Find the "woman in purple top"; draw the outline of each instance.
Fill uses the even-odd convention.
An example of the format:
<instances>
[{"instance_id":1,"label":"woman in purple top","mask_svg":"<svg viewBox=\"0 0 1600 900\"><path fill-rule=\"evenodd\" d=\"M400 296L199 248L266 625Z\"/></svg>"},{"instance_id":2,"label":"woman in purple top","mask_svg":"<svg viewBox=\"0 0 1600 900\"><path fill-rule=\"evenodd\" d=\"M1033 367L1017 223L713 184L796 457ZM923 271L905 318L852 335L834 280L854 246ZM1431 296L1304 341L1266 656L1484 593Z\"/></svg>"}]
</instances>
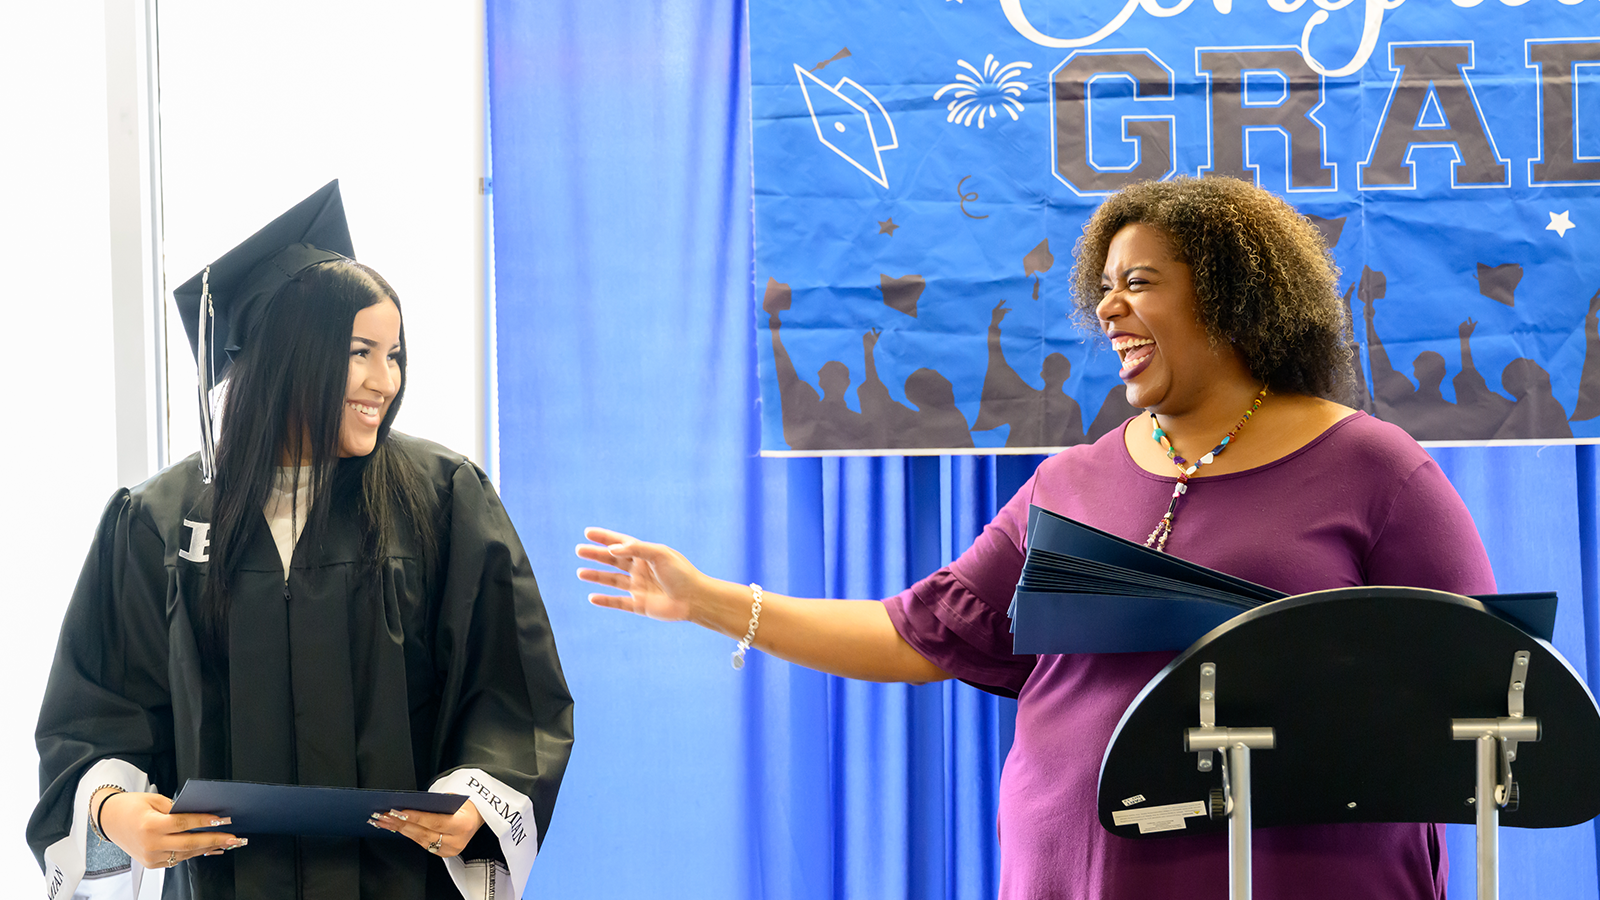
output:
<instances>
[{"instance_id":1,"label":"woman in purple top","mask_svg":"<svg viewBox=\"0 0 1600 900\"><path fill-rule=\"evenodd\" d=\"M1493 574L1471 518L1436 464L1405 432L1347 406L1355 392L1348 309L1336 291L1337 272L1316 230L1285 202L1242 181L1210 177L1135 185L1110 198L1085 225L1076 271L1079 310L1113 343L1130 404L1148 411L1091 445L1075 446L1046 460L959 560L882 603L789 598L710 578L670 548L591 528L578 556L620 570L582 569L579 577L629 595L591 594L591 603L663 619L694 621L778 656L823 671L869 680L925 682L955 677L1018 695L1016 737L1002 774L999 821L1002 898L1223 898L1227 892L1227 850L1222 835L1135 842L1106 834L1096 819L1096 786L1101 755L1125 707L1174 653L1013 656L1006 611L1023 563L1027 508L1032 503L1201 564L1290 593L1368 584L1417 586L1466 594L1494 592ZM1442 828L1433 825L1375 824L1265 828L1255 832L1254 885L1258 896L1272 900L1439 900L1448 874Z\"/></svg>"}]
</instances>

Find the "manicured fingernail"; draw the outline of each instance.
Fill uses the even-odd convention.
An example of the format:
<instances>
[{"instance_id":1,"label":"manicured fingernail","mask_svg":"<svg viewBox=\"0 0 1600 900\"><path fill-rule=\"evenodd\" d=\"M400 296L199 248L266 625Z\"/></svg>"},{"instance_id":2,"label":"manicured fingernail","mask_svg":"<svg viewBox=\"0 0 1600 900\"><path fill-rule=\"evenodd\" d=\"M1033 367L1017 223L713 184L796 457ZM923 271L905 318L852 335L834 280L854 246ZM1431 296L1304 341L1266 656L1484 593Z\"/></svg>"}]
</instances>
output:
<instances>
[{"instance_id":1,"label":"manicured fingernail","mask_svg":"<svg viewBox=\"0 0 1600 900\"><path fill-rule=\"evenodd\" d=\"M368 825L375 828L380 828L379 824L374 818L370 818L367 822Z\"/></svg>"},{"instance_id":2,"label":"manicured fingernail","mask_svg":"<svg viewBox=\"0 0 1600 900\"><path fill-rule=\"evenodd\" d=\"M237 838L230 842L229 843L229 847L236 848L245 846L249 843L247 838Z\"/></svg>"},{"instance_id":3,"label":"manicured fingernail","mask_svg":"<svg viewBox=\"0 0 1600 900\"><path fill-rule=\"evenodd\" d=\"M408 817L397 810L390 810L388 814L389 815L401 821L407 821Z\"/></svg>"}]
</instances>

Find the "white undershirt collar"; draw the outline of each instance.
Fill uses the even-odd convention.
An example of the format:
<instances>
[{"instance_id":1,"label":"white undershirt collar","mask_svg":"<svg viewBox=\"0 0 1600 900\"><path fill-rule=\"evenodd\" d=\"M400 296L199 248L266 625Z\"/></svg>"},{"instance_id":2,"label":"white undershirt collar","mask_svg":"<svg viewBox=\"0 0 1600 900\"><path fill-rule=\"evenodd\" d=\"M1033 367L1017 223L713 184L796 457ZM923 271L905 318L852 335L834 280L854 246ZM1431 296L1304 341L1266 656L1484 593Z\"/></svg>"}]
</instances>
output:
<instances>
[{"instance_id":1,"label":"white undershirt collar","mask_svg":"<svg viewBox=\"0 0 1600 900\"><path fill-rule=\"evenodd\" d=\"M287 580L294 547L305 526L312 501L311 486L311 471L309 467L278 467L263 512L283 563L285 580ZM296 483L296 471L300 476Z\"/></svg>"}]
</instances>

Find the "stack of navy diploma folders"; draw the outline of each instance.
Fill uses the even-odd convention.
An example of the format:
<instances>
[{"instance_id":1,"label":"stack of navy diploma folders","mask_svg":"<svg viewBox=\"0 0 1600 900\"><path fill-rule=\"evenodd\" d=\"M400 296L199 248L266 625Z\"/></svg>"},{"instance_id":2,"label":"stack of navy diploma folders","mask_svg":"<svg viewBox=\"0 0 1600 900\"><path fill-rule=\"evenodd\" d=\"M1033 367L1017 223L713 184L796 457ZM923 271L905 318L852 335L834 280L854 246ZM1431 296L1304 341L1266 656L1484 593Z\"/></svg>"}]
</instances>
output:
<instances>
[{"instance_id":1,"label":"stack of navy diploma folders","mask_svg":"<svg viewBox=\"0 0 1600 900\"><path fill-rule=\"evenodd\" d=\"M1183 650L1236 615L1289 595L1157 551L1032 505L1027 530L1027 554L1010 610L1015 654L1105 653ZM1490 611L1537 638L1549 642L1554 627L1556 597L1554 593L1473 596Z\"/></svg>"}]
</instances>

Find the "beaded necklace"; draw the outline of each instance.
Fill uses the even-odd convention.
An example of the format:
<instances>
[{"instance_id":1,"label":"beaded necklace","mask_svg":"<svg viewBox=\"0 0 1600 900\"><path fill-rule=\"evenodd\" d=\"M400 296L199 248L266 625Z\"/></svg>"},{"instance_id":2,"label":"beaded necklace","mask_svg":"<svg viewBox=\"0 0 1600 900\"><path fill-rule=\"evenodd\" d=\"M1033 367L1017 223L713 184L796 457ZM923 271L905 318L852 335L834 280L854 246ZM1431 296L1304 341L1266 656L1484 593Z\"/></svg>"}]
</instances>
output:
<instances>
[{"instance_id":1,"label":"beaded necklace","mask_svg":"<svg viewBox=\"0 0 1600 900\"><path fill-rule=\"evenodd\" d=\"M1264 385L1251 404L1231 431L1209 452L1192 464L1179 455L1160 426L1155 413L1151 411L1149 415L1152 426L1152 437L1165 451L1167 456L1178 469L1177 481L1167 510L1158 524L1145 541L1145 546L1164 552L1165 545L1172 532L1174 517L1179 500L1186 492L1189 479L1202 465L1209 464L1230 445L1235 436L1260 407L1267 393L1267 389Z\"/></svg>"}]
</instances>

